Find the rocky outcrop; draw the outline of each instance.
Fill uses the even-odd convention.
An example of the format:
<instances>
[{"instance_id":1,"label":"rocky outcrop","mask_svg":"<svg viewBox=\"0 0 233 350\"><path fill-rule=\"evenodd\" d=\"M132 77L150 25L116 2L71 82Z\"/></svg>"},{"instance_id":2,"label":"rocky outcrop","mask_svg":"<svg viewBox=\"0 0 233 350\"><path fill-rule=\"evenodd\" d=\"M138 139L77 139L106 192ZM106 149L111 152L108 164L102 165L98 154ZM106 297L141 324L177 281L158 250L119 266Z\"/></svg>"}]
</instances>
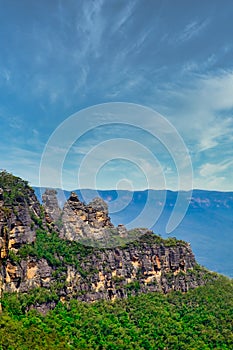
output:
<instances>
[{"instance_id":1,"label":"rocky outcrop","mask_svg":"<svg viewBox=\"0 0 233 350\"><path fill-rule=\"evenodd\" d=\"M166 247L162 244L153 243L152 233L148 233L146 237L141 237L137 244L130 244L124 248L117 248L104 251L94 251L87 263L81 264L81 268L87 273L87 277L83 278L79 272L70 266L67 271L67 276L66 280L67 284L66 289L67 297L76 297L81 300L90 301L101 299L113 299L130 295L141 292L146 292L161 291L166 293L172 290L180 290L184 292L201 284L190 272L196 266L196 262L190 248L187 246L178 244L176 247ZM144 242L150 236L151 243Z\"/></svg>"},{"instance_id":2,"label":"rocky outcrop","mask_svg":"<svg viewBox=\"0 0 233 350\"><path fill-rule=\"evenodd\" d=\"M45 218L47 223L50 224L53 222L58 222L60 218L62 212L59 206L57 198L57 191L53 189L46 189L42 196L43 208L44 206L45 214Z\"/></svg>"},{"instance_id":3,"label":"rocky outcrop","mask_svg":"<svg viewBox=\"0 0 233 350\"><path fill-rule=\"evenodd\" d=\"M108 214L108 207L105 201L100 198L94 198L89 204L87 207L88 211L88 220L91 227L96 228L100 228L113 227L113 225L110 218Z\"/></svg>"},{"instance_id":4,"label":"rocky outcrop","mask_svg":"<svg viewBox=\"0 0 233 350\"><path fill-rule=\"evenodd\" d=\"M54 291L57 300L65 301L74 298L86 301L93 301L101 299L113 300L117 298L124 298L133 294L159 291L165 293L174 290L186 291L205 283L206 279L202 277L207 273L196 262L190 246L185 242L174 239L165 240L146 229L137 229L129 231L121 224L115 229L109 217L107 205L103 200L96 198L88 204L81 202L76 193L72 192L62 211L58 208L55 190L46 190L43 196L44 208L41 207L32 189L24 181L5 173L0 176L0 299L2 293L9 292L27 293L35 289L41 288L45 291ZM94 238L96 242L102 242L104 237L108 245L104 249L96 245L86 247L81 244L83 239L89 239ZM55 300L50 300L49 306L45 304L35 306L43 312L55 305ZM108 244L113 239L115 236L114 244ZM130 241L124 239L131 236Z\"/></svg>"},{"instance_id":5,"label":"rocky outcrop","mask_svg":"<svg viewBox=\"0 0 233 350\"><path fill-rule=\"evenodd\" d=\"M2 289L6 292L26 292L33 288L44 287L49 288L50 286L52 269L44 258L39 260L30 258L29 259L23 260L19 263L13 262L9 260L2 264L2 273L4 277Z\"/></svg>"},{"instance_id":6,"label":"rocky outcrop","mask_svg":"<svg viewBox=\"0 0 233 350\"><path fill-rule=\"evenodd\" d=\"M106 236L108 227L109 229L114 227L112 223L108 214L108 208L106 203L100 198L96 198L91 202L87 205L80 201L76 193L72 191L70 197L64 206L63 211L61 218L62 222L62 227L60 231L60 237L66 239L73 241L79 241L83 239L97 239L97 240Z\"/></svg>"},{"instance_id":7,"label":"rocky outcrop","mask_svg":"<svg viewBox=\"0 0 233 350\"><path fill-rule=\"evenodd\" d=\"M31 243L35 241L37 228L42 225L42 216L43 216L41 207L32 189L25 183L18 180L20 182L15 181L14 187L5 186L5 188L1 188L0 195L0 257L3 259L8 257L9 251L17 252L22 245L26 243Z\"/></svg>"}]
</instances>

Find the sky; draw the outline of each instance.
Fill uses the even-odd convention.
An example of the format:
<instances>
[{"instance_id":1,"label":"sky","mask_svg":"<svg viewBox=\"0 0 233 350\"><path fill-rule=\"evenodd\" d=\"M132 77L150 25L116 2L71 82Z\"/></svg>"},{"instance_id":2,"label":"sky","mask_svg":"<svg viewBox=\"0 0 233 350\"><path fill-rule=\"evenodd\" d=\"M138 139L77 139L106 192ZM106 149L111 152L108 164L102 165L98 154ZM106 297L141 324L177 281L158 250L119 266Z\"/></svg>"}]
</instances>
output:
<instances>
[{"instance_id":1,"label":"sky","mask_svg":"<svg viewBox=\"0 0 233 350\"><path fill-rule=\"evenodd\" d=\"M39 1L23 0L0 0L0 148L1 152L0 167L26 179L34 186L42 185L69 189L81 188L123 189L168 188L174 190L197 188L212 190L233 191L233 2L229 0L194 1L190 0L94 0ZM43 154L49 155L47 162L43 162ZM121 106L116 115L114 106ZM43 181L41 181L41 166L43 171ZM61 173L62 181L57 177Z\"/></svg>"}]
</instances>

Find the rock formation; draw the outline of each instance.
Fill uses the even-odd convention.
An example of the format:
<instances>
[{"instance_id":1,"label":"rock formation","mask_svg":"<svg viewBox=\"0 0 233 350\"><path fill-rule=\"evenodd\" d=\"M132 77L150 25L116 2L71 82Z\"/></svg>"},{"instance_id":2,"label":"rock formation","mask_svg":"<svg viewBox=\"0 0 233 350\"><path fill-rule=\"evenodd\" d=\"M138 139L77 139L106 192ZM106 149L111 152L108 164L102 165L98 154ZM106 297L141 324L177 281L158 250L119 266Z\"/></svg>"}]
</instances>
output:
<instances>
[{"instance_id":1,"label":"rock formation","mask_svg":"<svg viewBox=\"0 0 233 350\"><path fill-rule=\"evenodd\" d=\"M62 223L62 227L60 231L60 237L66 239L73 241L78 241L86 239L98 239L106 237L107 233L107 229L114 227L112 223L108 214L108 208L106 203L100 198L96 198L91 202L87 205L80 201L76 193L72 191L70 197L64 206L62 215L61 219Z\"/></svg>"},{"instance_id":2,"label":"rock formation","mask_svg":"<svg viewBox=\"0 0 233 350\"><path fill-rule=\"evenodd\" d=\"M80 201L76 193L72 192L62 211L58 208L55 190L46 190L43 196L44 209L39 203L32 189L22 180L4 172L0 174L0 293L10 292L27 293L36 288L41 288L45 290L55 290L58 297L63 302L72 298L76 298L85 301L93 301L101 299L108 299L123 298L136 293L140 293L160 291L166 293L172 290L179 290L185 293L189 288L194 288L205 283L203 276L206 272L197 265L189 244L173 239L165 240L148 230L137 229L129 231L121 224L115 229L109 217L106 203L98 197L86 205ZM93 237L97 242L104 238L111 239L107 232L113 232L119 244L108 248L88 247L81 244L83 239ZM47 306L35 305L40 309L46 310L55 305L53 299ZM130 242L124 240L125 236L133 237Z\"/></svg>"},{"instance_id":3,"label":"rock formation","mask_svg":"<svg viewBox=\"0 0 233 350\"><path fill-rule=\"evenodd\" d=\"M0 180L3 185L0 191L0 256L2 259L8 256L9 251L12 251L16 253L22 244L34 242L36 237L36 230L42 223L42 214L41 207L32 189L27 184L20 179L3 172Z\"/></svg>"},{"instance_id":4,"label":"rock formation","mask_svg":"<svg viewBox=\"0 0 233 350\"><path fill-rule=\"evenodd\" d=\"M61 214L61 210L58 204L57 196L57 191L53 189L46 189L43 195L42 196L42 200L45 212L45 216L46 220L49 224L53 222L57 222L60 218Z\"/></svg>"}]
</instances>

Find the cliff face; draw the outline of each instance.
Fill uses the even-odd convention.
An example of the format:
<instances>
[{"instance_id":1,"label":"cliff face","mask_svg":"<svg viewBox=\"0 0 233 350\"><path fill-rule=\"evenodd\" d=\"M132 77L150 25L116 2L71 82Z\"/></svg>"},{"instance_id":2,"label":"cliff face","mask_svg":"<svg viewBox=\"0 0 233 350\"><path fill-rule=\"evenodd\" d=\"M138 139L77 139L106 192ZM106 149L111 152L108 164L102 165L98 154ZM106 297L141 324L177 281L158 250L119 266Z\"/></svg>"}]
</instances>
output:
<instances>
[{"instance_id":1,"label":"cliff face","mask_svg":"<svg viewBox=\"0 0 233 350\"><path fill-rule=\"evenodd\" d=\"M103 237L105 233L105 229L113 227L113 226L108 215L108 209L106 204L101 198L96 198L91 202L87 206L79 200L76 193L72 192L70 197L64 206L62 216L62 227L60 231L60 237L66 239L73 241L78 241L81 239L92 239L94 236L96 240L97 239Z\"/></svg>"},{"instance_id":2,"label":"cliff face","mask_svg":"<svg viewBox=\"0 0 233 350\"><path fill-rule=\"evenodd\" d=\"M43 208L44 206L45 213L45 217L48 224L50 224L59 220L61 215L61 210L58 204L58 201L56 196L57 194L56 190L52 189L47 189L42 196Z\"/></svg>"},{"instance_id":3,"label":"cliff face","mask_svg":"<svg viewBox=\"0 0 233 350\"><path fill-rule=\"evenodd\" d=\"M70 266L67 271L67 294L72 296L74 292L80 300L91 301L101 299L114 299L118 297L125 297L130 294L134 294L139 292L160 291L166 293L171 290L180 290L184 292L200 283L189 273L196 265L194 257L189 247L180 245L173 247L166 247L162 244L153 243L152 233L148 233L138 241L138 245L130 244L123 248L117 248L104 251L95 251L85 263L80 265L88 275L84 279L80 273ZM149 238L149 242L145 242L146 238Z\"/></svg>"},{"instance_id":4,"label":"cliff face","mask_svg":"<svg viewBox=\"0 0 233 350\"><path fill-rule=\"evenodd\" d=\"M41 218L42 216L42 209L33 191L26 182L3 171L0 176L0 255L1 259L7 258L10 252L17 253L18 249L24 244L34 242L36 238L36 230L42 222Z\"/></svg>"},{"instance_id":5,"label":"cliff face","mask_svg":"<svg viewBox=\"0 0 233 350\"><path fill-rule=\"evenodd\" d=\"M189 246L178 242L176 246L167 247L162 243L158 243L151 232L149 232L136 241L123 248L118 248L103 250L94 249L84 257L76 256L79 260L78 267L75 263L71 265L67 264L64 269L60 270L60 277L55 274L59 269L55 266L50 266L46 259L38 259L30 256L24 259L19 262L8 259L2 264L3 290L10 292L12 291L25 292L29 289L35 287L42 287L49 288L51 283L55 283L57 278L67 282L64 286L61 296L64 292L68 296L77 296L83 300L94 300L102 298L109 298L127 295L127 289L133 289L133 283L136 282L135 286L142 291L162 291L166 293L170 290L180 290L184 292L191 288L193 288L199 284L191 274L192 270L196 265L195 259Z\"/></svg>"},{"instance_id":6,"label":"cliff face","mask_svg":"<svg viewBox=\"0 0 233 350\"><path fill-rule=\"evenodd\" d=\"M41 207L32 190L24 181L5 173L0 175L0 249L1 254L0 263L0 292L16 292L27 293L36 288L54 292L57 300L63 301L75 298L86 301L105 299L123 298L136 293L160 291L166 293L172 290L179 290L183 292L205 283L203 276L204 272L198 267L190 247L187 243L173 239L164 240L150 231L140 229L128 231L120 224L118 228L114 228L110 220L106 203L99 199L95 199L87 205L79 201L76 194L72 193L63 210L58 207L56 197L56 191L47 190L43 196L44 208ZM104 249L96 244L105 238L105 242L112 239L109 232L115 236L114 245ZM89 243L90 238L96 242L92 247L81 244L84 237ZM131 236L131 242L123 238ZM51 307L51 299L49 305L44 308Z\"/></svg>"}]
</instances>

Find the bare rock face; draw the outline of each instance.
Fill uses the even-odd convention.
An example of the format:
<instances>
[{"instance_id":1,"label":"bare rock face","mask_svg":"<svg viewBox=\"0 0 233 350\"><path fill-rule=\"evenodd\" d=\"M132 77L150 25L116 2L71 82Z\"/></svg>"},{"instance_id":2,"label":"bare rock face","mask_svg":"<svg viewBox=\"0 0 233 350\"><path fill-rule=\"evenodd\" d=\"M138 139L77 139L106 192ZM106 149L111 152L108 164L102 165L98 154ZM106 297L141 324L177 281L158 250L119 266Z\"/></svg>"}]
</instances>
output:
<instances>
[{"instance_id":1,"label":"bare rock face","mask_svg":"<svg viewBox=\"0 0 233 350\"><path fill-rule=\"evenodd\" d=\"M117 231L119 235L119 236L124 237L127 235L127 231L126 227L122 224L119 224L117 227Z\"/></svg>"},{"instance_id":2,"label":"bare rock face","mask_svg":"<svg viewBox=\"0 0 233 350\"><path fill-rule=\"evenodd\" d=\"M73 241L77 241L83 237L87 237L91 235L91 231L88 222L88 213L85 204L81 202L75 192L71 192L70 198L68 200L65 204L63 209L62 218L62 228L60 232L60 237L66 239Z\"/></svg>"},{"instance_id":3,"label":"bare rock face","mask_svg":"<svg viewBox=\"0 0 233 350\"><path fill-rule=\"evenodd\" d=\"M16 255L21 246L25 244L32 244L36 238L36 229L43 226L42 212L41 207L32 189L28 186L27 182L4 171L0 172L0 298L8 283L9 283L9 291L15 291L21 284L22 277L21 274L21 265L15 265L10 258L12 254Z\"/></svg>"},{"instance_id":4,"label":"bare rock face","mask_svg":"<svg viewBox=\"0 0 233 350\"><path fill-rule=\"evenodd\" d=\"M42 213L40 205L32 189L27 184L20 179L4 173L2 177L10 177L8 181L12 180L13 184L7 185L0 190L0 257L5 259L8 255L10 249L16 253L22 244L35 242L36 234L36 230L42 223ZM3 182L0 175L0 180Z\"/></svg>"},{"instance_id":5,"label":"bare rock face","mask_svg":"<svg viewBox=\"0 0 233 350\"><path fill-rule=\"evenodd\" d=\"M70 266L67 271L67 282L66 297L70 298L74 296L80 300L89 301L93 301L101 299L108 299L123 298L138 293L153 292L158 291L166 293L172 290L179 290L185 293L189 288L194 288L202 283L192 272L196 265L196 262L189 245L179 244L175 247L165 247L164 244L153 243L154 238L152 233L148 233L146 239L142 236L136 244L132 243L124 248L116 248L103 251L94 251L90 257L87 264L81 264L81 267L85 270L87 277L83 278L78 270ZM145 242L149 238L151 242ZM93 265L95 270L93 274Z\"/></svg>"},{"instance_id":6,"label":"bare rock face","mask_svg":"<svg viewBox=\"0 0 233 350\"><path fill-rule=\"evenodd\" d=\"M57 191L53 189L46 189L42 196L42 200L45 211L45 214L46 222L50 224L59 220L61 215L61 210L58 204L57 195Z\"/></svg>"},{"instance_id":7,"label":"bare rock face","mask_svg":"<svg viewBox=\"0 0 233 350\"><path fill-rule=\"evenodd\" d=\"M26 293L36 288L45 288L49 290L51 286L55 281L53 274L54 270L48 263L45 258L38 259L31 257L22 260L18 263L9 259L3 262L0 267L0 294L5 293L15 292L20 293Z\"/></svg>"},{"instance_id":8,"label":"bare rock face","mask_svg":"<svg viewBox=\"0 0 233 350\"><path fill-rule=\"evenodd\" d=\"M100 228L103 227L113 227L109 216L108 215L108 207L105 201L100 198L95 198L89 203L88 207L89 215L89 222L92 227Z\"/></svg>"},{"instance_id":9,"label":"bare rock face","mask_svg":"<svg viewBox=\"0 0 233 350\"><path fill-rule=\"evenodd\" d=\"M108 208L106 203L100 198L96 198L91 202L87 205L80 201L76 193L72 191L70 197L64 206L62 216L62 228L60 232L60 237L65 239L77 241L81 240L85 238L94 239L98 239L106 236L106 228L114 227L112 223L108 214Z\"/></svg>"}]
</instances>

